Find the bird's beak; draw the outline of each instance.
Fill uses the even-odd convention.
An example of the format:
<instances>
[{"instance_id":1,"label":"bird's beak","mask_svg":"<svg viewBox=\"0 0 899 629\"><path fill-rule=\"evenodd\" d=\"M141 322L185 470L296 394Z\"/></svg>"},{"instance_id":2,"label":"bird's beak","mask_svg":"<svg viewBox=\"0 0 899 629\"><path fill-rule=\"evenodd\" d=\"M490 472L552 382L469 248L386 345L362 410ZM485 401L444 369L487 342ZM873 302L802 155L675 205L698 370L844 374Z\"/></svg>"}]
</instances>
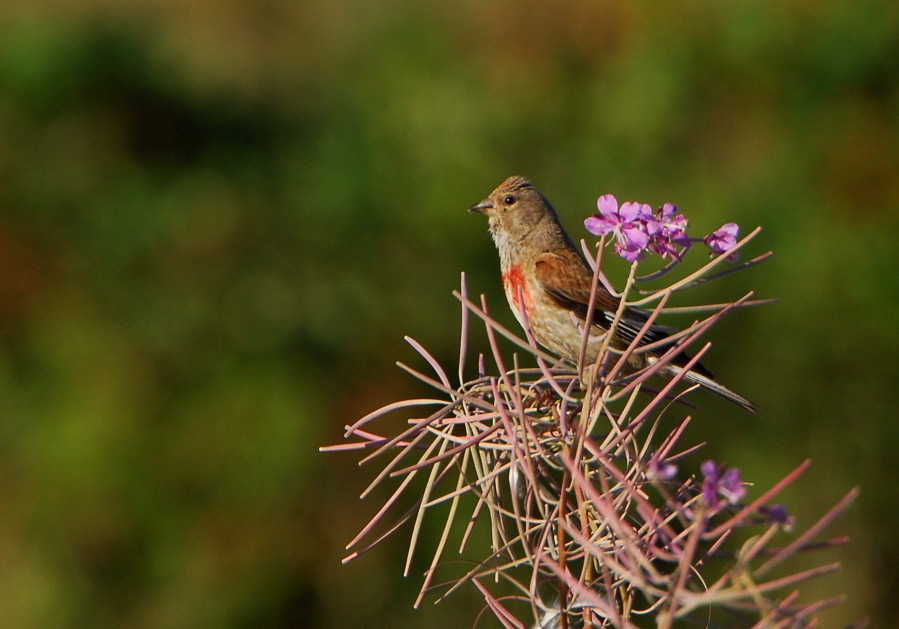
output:
<instances>
[{"instance_id":1,"label":"bird's beak","mask_svg":"<svg viewBox=\"0 0 899 629\"><path fill-rule=\"evenodd\" d=\"M494 205L492 201L488 198L475 205L471 206L468 211L485 215L489 214L490 211L494 209Z\"/></svg>"}]
</instances>

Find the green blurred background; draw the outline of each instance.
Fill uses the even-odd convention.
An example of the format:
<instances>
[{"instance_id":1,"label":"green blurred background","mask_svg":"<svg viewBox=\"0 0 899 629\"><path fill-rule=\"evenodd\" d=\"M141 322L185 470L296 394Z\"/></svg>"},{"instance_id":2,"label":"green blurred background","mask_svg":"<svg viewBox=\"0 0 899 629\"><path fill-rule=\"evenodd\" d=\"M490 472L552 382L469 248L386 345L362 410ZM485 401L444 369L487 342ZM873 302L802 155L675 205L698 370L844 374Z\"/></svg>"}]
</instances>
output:
<instances>
[{"instance_id":1,"label":"green blurred background","mask_svg":"<svg viewBox=\"0 0 899 629\"><path fill-rule=\"evenodd\" d=\"M376 469L357 469L355 455L321 455L318 446L341 441L342 427L372 409L423 390L392 365L396 359L421 364L401 337L408 333L452 366L459 332L458 305L450 294L465 269L472 293L485 293L500 319L514 326L501 294L495 253L482 218L464 212L510 174L526 174L552 199L576 238L599 193L653 203L676 202L702 234L729 220L764 228L750 253L774 250L774 259L703 294L716 301L753 289L781 304L736 314L713 331L709 362L721 379L763 406L758 419L704 396L690 438L710 442L704 454L733 464L765 488L809 456L813 468L784 498L803 528L857 484L862 498L829 532L852 535L852 544L818 560L843 562L843 571L809 586L809 597L847 593L848 603L822 617L833 628L870 613L873 627L891 626L899 613L899 509L893 476L899 465L899 423L895 422L899 341L899 12L889 0L603 2L244 0L4 1L0 15L0 627L455 627L472 626L482 603L472 590L443 605L410 609L420 578L400 576L406 534L348 567L340 566L344 545L375 510L382 495L360 503L357 497Z\"/></svg>"}]
</instances>

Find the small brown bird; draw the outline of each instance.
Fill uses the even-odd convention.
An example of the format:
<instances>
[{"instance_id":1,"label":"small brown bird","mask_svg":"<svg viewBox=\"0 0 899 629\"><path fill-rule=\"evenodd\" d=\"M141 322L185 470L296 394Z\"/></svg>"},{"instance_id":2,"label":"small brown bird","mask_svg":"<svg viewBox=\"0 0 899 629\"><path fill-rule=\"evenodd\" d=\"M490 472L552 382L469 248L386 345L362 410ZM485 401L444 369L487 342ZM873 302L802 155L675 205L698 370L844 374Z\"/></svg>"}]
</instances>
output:
<instances>
[{"instance_id":1,"label":"small brown bird","mask_svg":"<svg viewBox=\"0 0 899 629\"><path fill-rule=\"evenodd\" d=\"M593 280L593 271L564 229L554 208L526 179L513 176L506 180L484 200L468 209L488 217L490 232L499 252L503 286L509 304L520 324L524 327L521 299L529 326L537 342L573 364L578 363L583 337L582 325L587 315ZM711 372L698 363L682 376L685 381L696 384L754 413L759 411L753 403L715 381ZM609 329L619 307L619 299L598 284L590 336L600 335ZM614 331L613 346L619 350L626 348L643 328L648 316L644 311L627 306ZM630 373L651 366L664 352L664 348L656 352L633 352L628 363ZM662 375L670 378L683 371L690 357L682 351L658 371ZM643 346L668 337L670 329L652 324L638 343ZM585 359L589 365L596 361L602 340L589 342Z\"/></svg>"}]
</instances>

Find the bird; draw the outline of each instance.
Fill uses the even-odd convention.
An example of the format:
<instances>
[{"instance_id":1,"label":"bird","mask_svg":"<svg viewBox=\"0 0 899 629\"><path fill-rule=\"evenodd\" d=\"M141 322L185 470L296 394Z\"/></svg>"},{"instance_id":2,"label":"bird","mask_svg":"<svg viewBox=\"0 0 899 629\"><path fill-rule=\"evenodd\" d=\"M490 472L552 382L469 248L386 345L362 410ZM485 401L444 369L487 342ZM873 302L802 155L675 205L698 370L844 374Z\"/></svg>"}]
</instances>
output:
<instances>
[{"instance_id":1,"label":"bird","mask_svg":"<svg viewBox=\"0 0 899 629\"><path fill-rule=\"evenodd\" d=\"M564 228L554 207L525 177L511 176L482 201L470 207L468 211L486 216L490 233L499 253L502 283L509 306L522 327L528 327L538 343L571 364L578 365L593 285L593 270ZM620 299L598 283L584 364L591 365L597 360L602 344L601 335L614 326L611 346L618 351L626 349L639 336L649 317L648 312L626 305L616 325L615 318L620 306ZM716 381L711 371L697 361L687 370L691 358L685 351L680 351L658 370L659 375L670 379L682 373L681 378L757 414L758 406ZM658 347L650 350L630 353L626 373L633 373L650 366L661 358L668 348ZM669 338L673 329L652 323L644 332L637 345L641 347Z\"/></svg>"}]
</instances>

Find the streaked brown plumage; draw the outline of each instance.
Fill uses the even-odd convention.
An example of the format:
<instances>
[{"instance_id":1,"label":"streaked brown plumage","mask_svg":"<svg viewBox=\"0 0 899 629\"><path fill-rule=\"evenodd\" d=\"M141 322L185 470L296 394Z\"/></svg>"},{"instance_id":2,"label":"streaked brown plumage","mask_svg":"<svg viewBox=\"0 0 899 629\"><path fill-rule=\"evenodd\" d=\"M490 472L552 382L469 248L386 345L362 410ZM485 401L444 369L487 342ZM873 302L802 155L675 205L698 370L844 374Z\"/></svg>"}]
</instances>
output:
<instances>
[{"instance_id":1,"label":"streaked brown plumage","mask_svg":"<svg viewBox=\"0 0 899 629\"><path fill-rule=\"evenodd\" d=\"M470 211L486 215L489 220L489 229L499 252L503 285L508 302L520 324L524 325L520 300L524 299L524 310L534 338L542 345L571 363L578 364L583 335L578 325L586 319L593 281L592 269L565 231L552 205L523 177L510 177L481 202L471 207ZM685 381L697 384L755 413L759 410L753 403L715 381L711 372L697 362L683 377ZM600 284L597 289L591 335L598 336L610 328L620 301ZM613 344L617 349L625 349L644 326L648 314L628 306L615 329ZM644 352L631 354L629 369L635 371L651 365L664 350L658 353ZM661 375L671 377L680 372L691 358L682 351L660 370ZM639 345L643 346L668 337L668 329L652 324L641 339ZM598 340L588 344L585 360L590 364L596 360L601 344Z\"/></svg>"}]
</instances>

